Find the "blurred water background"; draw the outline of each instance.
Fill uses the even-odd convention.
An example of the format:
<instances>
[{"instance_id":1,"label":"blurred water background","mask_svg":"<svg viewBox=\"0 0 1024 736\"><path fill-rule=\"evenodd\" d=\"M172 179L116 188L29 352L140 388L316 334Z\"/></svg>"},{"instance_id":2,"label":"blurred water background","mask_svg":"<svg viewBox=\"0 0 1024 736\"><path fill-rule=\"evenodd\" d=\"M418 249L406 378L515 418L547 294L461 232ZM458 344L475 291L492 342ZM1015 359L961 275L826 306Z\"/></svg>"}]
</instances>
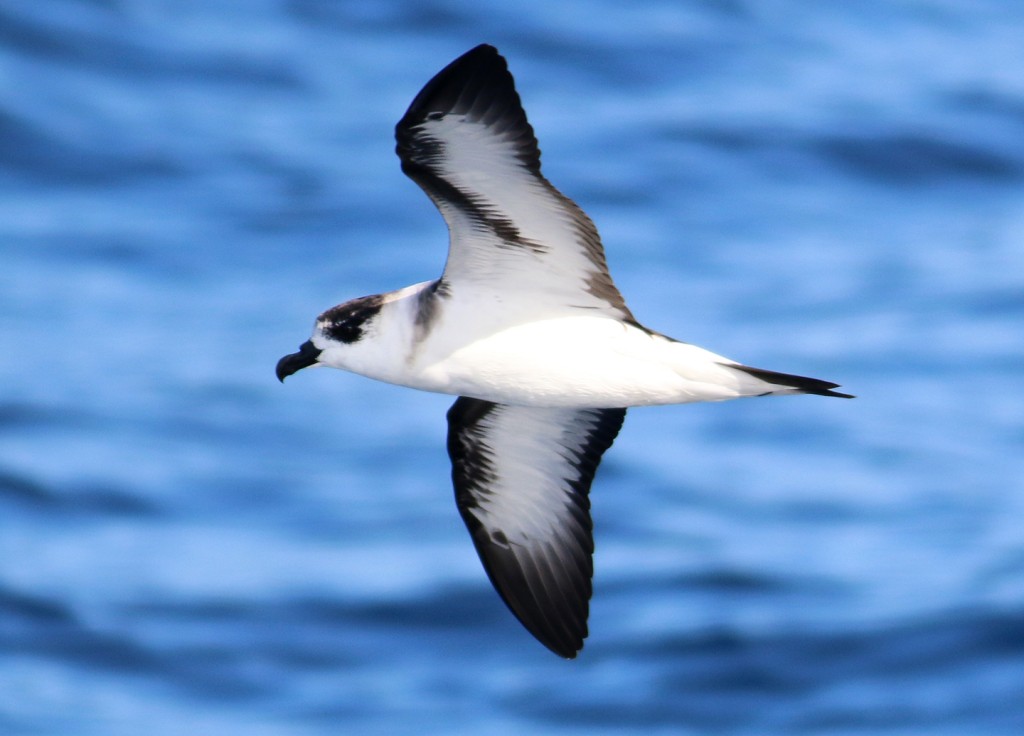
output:
<instances>
[{"instance_id":1,"label":"blurred water background","mask_svg":"<svg viewBox=\"0 0 1024 736\"><path fill-rule=\"evenodd\" d=\"M1010 0L865 0L855 3L767 0L329 2L325 0L13 0L0 4L0 734L241 734L1024 734L1024 170L1024 5ZM447 243L442 221L393 156L392 127L422 84L450 60L481 41L506 54L544 151L545 173L598 222L618 284L641 322L751 364L835 380L860 397L853 402L804 397L634 410L594 484L597 572L589 642L577 662L559 661L523 632L490 588L453 504L444 445L449 400L330 371L309 371L279 386L273 364L305 339L317 312L346 299L436 277Z\"/></svg>"}]
</instances>

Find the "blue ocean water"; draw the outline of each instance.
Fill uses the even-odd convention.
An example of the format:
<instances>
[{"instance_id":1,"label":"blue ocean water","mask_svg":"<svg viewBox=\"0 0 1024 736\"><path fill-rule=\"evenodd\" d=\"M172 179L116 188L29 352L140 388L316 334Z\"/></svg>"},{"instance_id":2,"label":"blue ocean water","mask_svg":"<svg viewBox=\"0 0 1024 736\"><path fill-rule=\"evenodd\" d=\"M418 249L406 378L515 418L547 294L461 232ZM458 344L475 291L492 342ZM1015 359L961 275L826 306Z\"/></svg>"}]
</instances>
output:
<instances>
[{"instance_id":1,"label":"blue ocean water","mask_svg":"<svg viewBox=\"0 0 1024 736\"><path fill-rule=\"evenodd\" d=\"M1011 0L866 0L856 3L767 0L331 2L327 0L52 0L0 4L0 734L704 734L1018 734L1024 732L1024 78L1020 62L1024 6ZM840 381L856 402L803 397L633 410L592 490L597 550L590 638L578 661L561 661L536 644L509 615L488 584L453 504L444 441L449 400L330 371L309 371L279 386L273 364L305 338L317 312L346 299L436 277L445 258L444 224L393 156L392 127L422 83L453 58L482 41L506 54L543 150L546 175L598 222L619 287L645 325L751 364Z\"/></svg>"}]
</instances>

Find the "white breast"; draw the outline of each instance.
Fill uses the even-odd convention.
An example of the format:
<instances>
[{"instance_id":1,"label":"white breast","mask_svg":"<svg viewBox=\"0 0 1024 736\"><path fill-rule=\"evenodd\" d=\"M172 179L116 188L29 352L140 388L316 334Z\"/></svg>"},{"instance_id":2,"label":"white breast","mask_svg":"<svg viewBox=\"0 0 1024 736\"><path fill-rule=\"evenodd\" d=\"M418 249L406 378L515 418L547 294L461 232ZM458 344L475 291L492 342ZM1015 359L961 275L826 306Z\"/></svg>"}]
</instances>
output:
<instances>
[{"instance_id":1,"label":"white breast","mask_svg":"<svg viewBox=\"0 0 1024 736\"><path fill-rule=\"evenodd\" d=\"M425 344L413 368L418 388L518 405L559 407L600 408L721 400L742 396L741 376L721 365L732 361L692 345L676 342L608 317L573 316L520 324L459 344L453 335L440 332Z\"/></svg>"}]
</instances>

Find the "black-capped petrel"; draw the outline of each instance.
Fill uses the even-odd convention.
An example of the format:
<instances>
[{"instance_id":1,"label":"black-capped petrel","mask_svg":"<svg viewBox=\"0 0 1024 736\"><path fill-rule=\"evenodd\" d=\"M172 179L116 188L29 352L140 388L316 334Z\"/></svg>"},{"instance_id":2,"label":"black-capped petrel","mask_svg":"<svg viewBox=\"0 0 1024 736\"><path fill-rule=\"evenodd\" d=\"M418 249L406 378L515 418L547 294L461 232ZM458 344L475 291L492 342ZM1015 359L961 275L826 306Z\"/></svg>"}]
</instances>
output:
<instances>
[{"instance_id":1,"label":"black-capped petrel","mask_svg":"<svg viewBox=\"0 0 1024 736\"><path fill-rule=\"evenodd\" d=\"M610 276L598 232L586 214L542 175L538 145L503 57L492 46L479 45L451 63L425 85L395 129L402 170L426 192L446 221L451 239L442 277L387 293L357 298L320 314L310 339L276 365L279 380L312 365L330 366L401 386L458 396L448 412L448 444L456 502L490 580L505 603L530 633L559 656L575 658L587 636L593 548L588 492L602 456L619 432L627 407L685 403L782 394L810 394L849 398L828 381L755 368L647 329L634 318Z\"/></svg>"}]
</instances>

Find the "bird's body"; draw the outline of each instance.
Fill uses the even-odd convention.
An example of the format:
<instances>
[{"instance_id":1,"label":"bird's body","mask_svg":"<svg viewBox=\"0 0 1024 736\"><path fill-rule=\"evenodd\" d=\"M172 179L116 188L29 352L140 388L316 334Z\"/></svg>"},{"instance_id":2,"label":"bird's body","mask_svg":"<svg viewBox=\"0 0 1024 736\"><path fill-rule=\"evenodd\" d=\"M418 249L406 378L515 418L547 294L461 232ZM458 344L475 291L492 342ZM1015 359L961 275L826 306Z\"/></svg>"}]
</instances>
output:
<instances>
[{"instance_id":1,"label":"bird's body","mask_svg":"<svg viewBox=\"0 0 1024 736\"><path fill-rule=\"evenodd\" d=\"M327 341L313 341L322 351L318 362L389 383L422 390L524 406L576 408L630 407L721 400L772 393L792 393L800 390L774 385L734 367L735 361L609 316L578 313L553 314L509 323L490 297L456 290L447 298L431 293L438 282L425 282L379 296L376 315L362 338L335 351ZM421 329L431 299L445 299L428 329ZM368 305L359 303L351 310L366 318ZM343 311L335 311L330 318L343 318Z\"/></svg>"},{"instance_id":2,"label":"bird's body","mask_svg":"<svg viewBox=\"0 0 1024 736\"><path fill-rule=\"evenodd\" d=\"M420 91L395 130L403 171L422 187L444 216L450 232L449 258L440 279L343 303L321 314L309 341L277 364L279 379L311 365L331 366L409 388L460 396L448 413L448 444L457 503L493 585L521 622L544 644L562 656L574 657L586 636L593 553L588 493L597 465L620 429L627 407L712 401L763 395L804 393L844 397L831 382L754 368L647 329L634 318L611 279L597 230L580 208L551 185L540 172L540 153L503 58L490 46L478 46L446 67Z\"/></svg>"}]
</instances>

